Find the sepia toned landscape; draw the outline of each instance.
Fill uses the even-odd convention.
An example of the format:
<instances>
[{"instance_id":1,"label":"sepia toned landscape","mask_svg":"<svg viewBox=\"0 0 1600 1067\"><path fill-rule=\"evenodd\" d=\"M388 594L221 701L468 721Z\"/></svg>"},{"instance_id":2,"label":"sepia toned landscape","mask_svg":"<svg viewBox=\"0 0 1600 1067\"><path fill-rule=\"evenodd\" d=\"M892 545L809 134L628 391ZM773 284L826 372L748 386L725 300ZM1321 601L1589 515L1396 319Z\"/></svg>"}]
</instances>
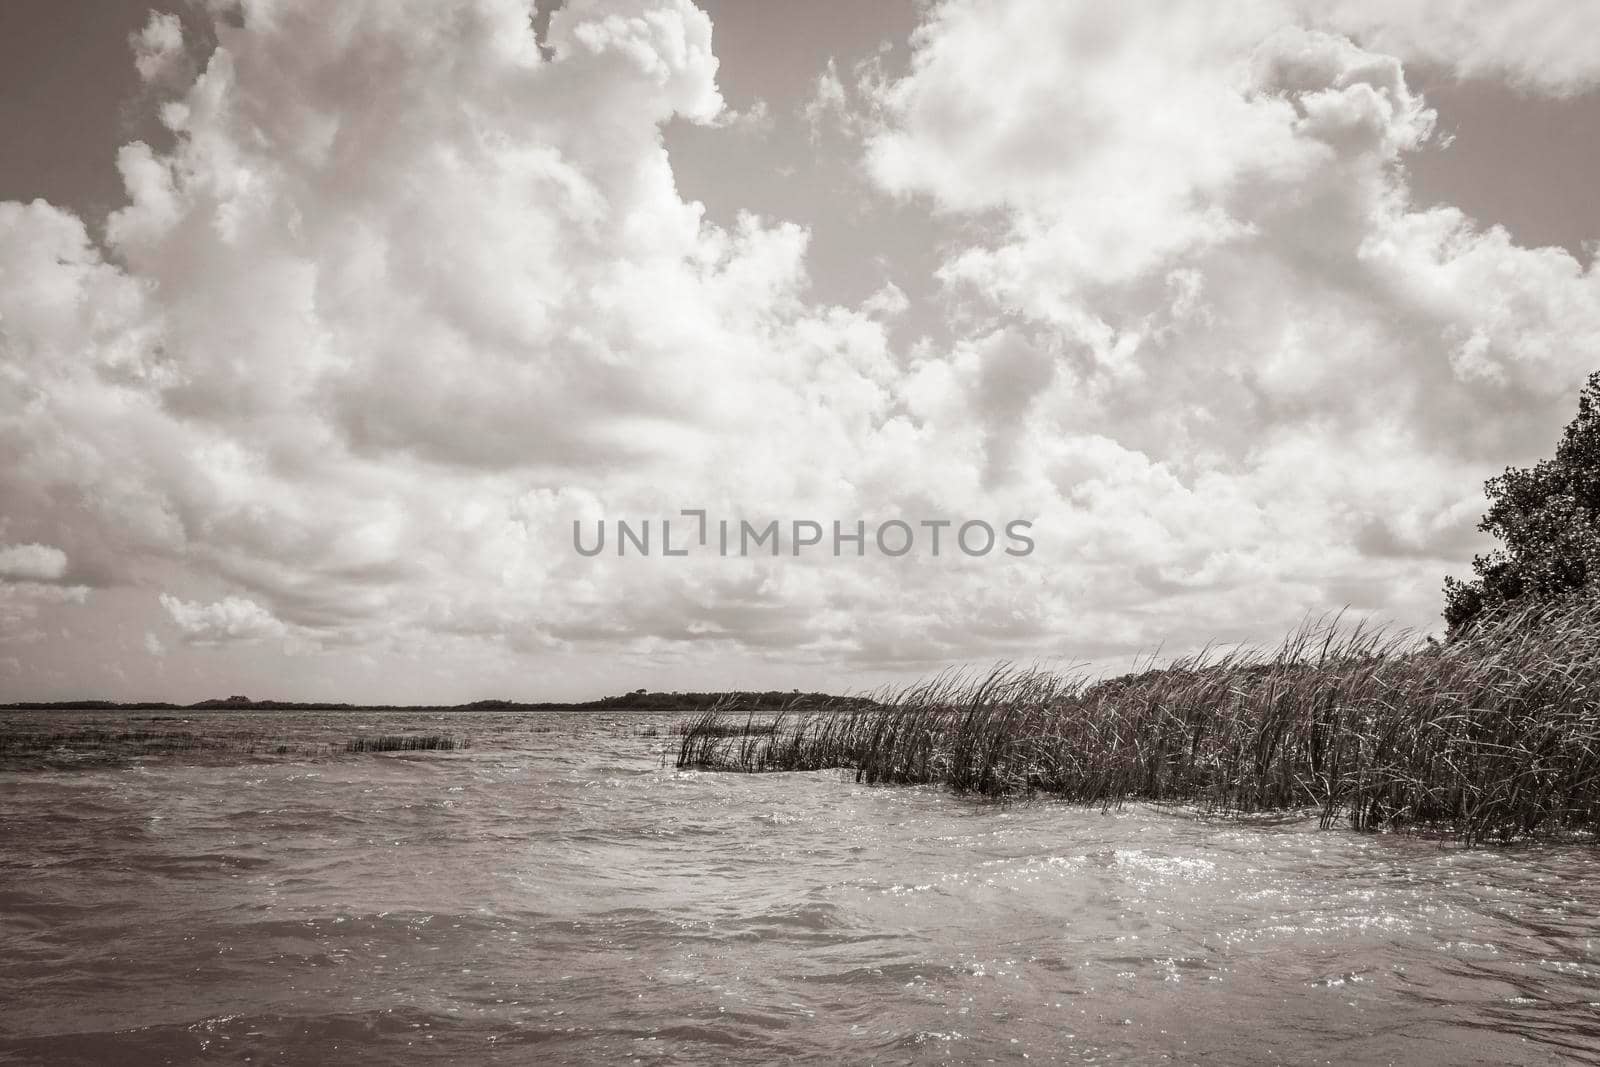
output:
<instances>
[{"instance_id":1,"label":"sepia toned landscape","mask_svg":"<svg viewBox=\"0 0 1600 1067\"><path fill-rule=\"evenodd\" d=\"M0 1064L1600 1063L1600 224L1592 178L1600 159L1600 11L1568 1L806 0L6 0L0 10L0 696Z\"/></svg>"}]
</instances>

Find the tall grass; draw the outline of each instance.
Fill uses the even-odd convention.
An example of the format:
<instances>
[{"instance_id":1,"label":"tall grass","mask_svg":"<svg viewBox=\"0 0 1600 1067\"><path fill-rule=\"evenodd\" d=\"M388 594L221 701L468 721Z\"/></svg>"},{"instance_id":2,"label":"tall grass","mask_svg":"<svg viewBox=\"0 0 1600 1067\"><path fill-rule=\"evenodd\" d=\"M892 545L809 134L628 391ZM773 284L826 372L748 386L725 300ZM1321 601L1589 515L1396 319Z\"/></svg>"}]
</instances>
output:
<instances>
[{"instance_id":1,"label":"tall grass","mask_svg":"<svg viewBox=\"0 0 1600 1067\"><path fill-rule=\"evenodd\" d=\"M1228 814L1315 807L1326 826L1343 817L1357 829L1432 827L1458 833L1470 842L1542 832L1600 830L1600 599L1494 617L1449 646L1337 619L1306 623L1273 649L1207 650L1137 674L1107 680L1004 666L980 675L950 672L882 697L881 705L780 714L776 721L733 720L716 708L683 725L677 766L750 772L850 768L861 783L940 783L958 791L999 797L1038 792L1109 807L1130 799L1186 803Z\"/></svg>"},{"instance_id":2,"label":"tall grass","mask_svg":"<svg viewBox=\"0 0 1600 1067\"><path fill-rule=\"evenodd\" d=\"M447 751L466 747L466 741L447 734L430 734L426 735L387 735L355 737L346 742L344 752L349 753L408 751Z\"/></svg>"},{"instance_id":3,"label":"tall grass","mask_svg":"<svg viewBox=\"0 0 1600 1067\"><path fill-rule=\"evenodd\" d=\"M182 752L225 747L225 742L186 731L138 729L81 728L70 730L41 731L27 730L0 730L0 758L28 756L57 751L77 752L121 751L156 752Z\"/></svg>"},{"instance_id":4,"label":"tall grass","mask_svg":"<svg viewBox=\"0 0 1600 1067\"><path fill-rule=\"evenodd\" d=\"M30 728L31 724L0 725L0 767L46 765L63 762L112 762L158 755L224 756L289 755L315 758L345 753L349 754L406 751L450 751L468 748L469 739L448 734L362 735L342 742L304 738L296 740L248 730L208 735L185 730L157 730L142 728L83 727L51 730Z\"/></svg>"}]
</instances>

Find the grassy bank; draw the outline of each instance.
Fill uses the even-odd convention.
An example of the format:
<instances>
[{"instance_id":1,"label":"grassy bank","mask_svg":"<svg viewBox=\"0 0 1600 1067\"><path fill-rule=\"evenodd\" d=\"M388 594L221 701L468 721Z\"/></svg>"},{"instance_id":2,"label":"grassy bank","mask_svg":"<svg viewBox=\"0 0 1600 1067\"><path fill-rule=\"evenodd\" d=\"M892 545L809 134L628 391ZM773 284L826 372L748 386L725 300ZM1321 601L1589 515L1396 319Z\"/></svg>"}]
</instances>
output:
<instances>
[{"instance_id":1,"label":"grassy bank","mask_svg":"<svg viewBox=\"0 0 1600 1067\"><path fill-rule=\"evenodd\" d=\"M849 768L862 783L934 783L989 797L1042 792L1090 804L1113 805L1129 799L1184 803L1228 814L1308 807L1319 809L1325 825L1343 818L1358 829L1438 827L1473 841L1559 831L1593 831L1600 820L1600 599L1541 614L1521 613L1486 621L1447 648L1404 634L1334 623L1305 625L1274 649L1201 653L1153 670L1108 680L1003 667L983 676L947 674L885 697L880 707L783 713L776 723L712 711L682 725L678 767L752 772Z\"/></svg>"}]
</instances>

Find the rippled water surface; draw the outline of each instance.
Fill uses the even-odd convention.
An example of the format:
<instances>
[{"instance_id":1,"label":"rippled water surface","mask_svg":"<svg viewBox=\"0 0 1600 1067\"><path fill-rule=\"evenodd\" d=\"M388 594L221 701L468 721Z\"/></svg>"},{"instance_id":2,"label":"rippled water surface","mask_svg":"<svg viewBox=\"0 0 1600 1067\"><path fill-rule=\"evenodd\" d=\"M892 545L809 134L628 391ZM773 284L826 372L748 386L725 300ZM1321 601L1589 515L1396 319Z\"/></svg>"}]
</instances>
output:
<instances>
[{"instance_id":1,"label":"rippled water surface","mask_svg":"<svg viewBox=\"0 0 1600 1067\"><path fill-rule=\"evenodd\" d=\"M749 776L678 772L662 764L671 718L638 716L369 713L193 716L170 726L219 736L248 729L309 747L284 754L154 755L119 765L0 770L0 1061L57 1062L844 1062L1600 1062L1600 865L1589 845L1473 851L1412 838L1317 830L1314 819L1242 825L1138 806L1107 814L1038 801L1002 807L926 789L861 787L837 773ZM308 756L316 744L362 734L444 730L471 738L467 751ZM2 723L124 727L129 715L54 715Z\"/></svg>"}]
</instances>

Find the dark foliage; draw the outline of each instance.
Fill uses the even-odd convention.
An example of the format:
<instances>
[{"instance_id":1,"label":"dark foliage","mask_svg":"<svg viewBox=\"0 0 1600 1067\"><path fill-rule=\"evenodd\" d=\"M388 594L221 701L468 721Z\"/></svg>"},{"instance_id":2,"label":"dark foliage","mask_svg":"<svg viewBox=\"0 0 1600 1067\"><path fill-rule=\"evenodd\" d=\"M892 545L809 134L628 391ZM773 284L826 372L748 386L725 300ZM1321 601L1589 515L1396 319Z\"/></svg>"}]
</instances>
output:
<instances>
[{"instance_id":1,"label":"dark foliage","mask_svg":"<svg viewBox=\"0 0 1600 1067\"><path fill-rule=\"evenodd\" d=\"M1445 616L1451 635L1457 635L1503 605L1534 606L1558 603L1600 576L1600 374L1591 376L1580 396L1577 416L1566 428L1554 458L1525 469L1510 468L1484 485L1490 504L1478 528L1498 538L1505 546L1475 558L1472 565L1477 578L1468 582L1447 578Z\"/></svg>"}]
</instances>

